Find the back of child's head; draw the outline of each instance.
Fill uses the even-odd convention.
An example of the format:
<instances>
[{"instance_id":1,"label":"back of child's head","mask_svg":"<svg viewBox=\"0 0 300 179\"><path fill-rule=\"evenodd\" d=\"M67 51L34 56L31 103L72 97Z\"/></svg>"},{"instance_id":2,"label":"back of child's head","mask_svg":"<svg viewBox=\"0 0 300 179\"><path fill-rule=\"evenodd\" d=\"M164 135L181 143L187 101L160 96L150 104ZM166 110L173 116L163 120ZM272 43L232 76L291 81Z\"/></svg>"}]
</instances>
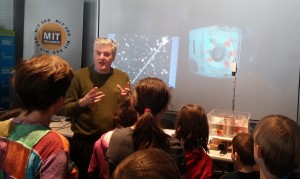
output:
<instances>
[{"instance_id":1,"label":"back of child's head","mask_svg":"<svg viewBox=\"0 0 300 179\"><path fill-rule=\"evenodd\" d=\"M151 114L156 115L165 109L166 109L171 99L171 94L169 89L167 85L160 79L153 77L149 77L142 79L137 83L135 87L132 95L131 102L135 110L141 115L145 114L145 109L149 109L151 113Z\"/></svg>"},{"instance_id":2,"label":"back of child's head","mask_svg":"<svg viewBox=\"0 0 300 179\"><path fill-rule=\"evenodd\" d=\"M187 104L182 107L177 117L175 129L175 135L178 140L182 142L186 151L192 151L196 148L200 147L201 146L207 153L208 151L208 147L207 147L209 135L209 127L206 113L202 107L196 104Z\"/></svg>"},{"instance_id":3,"label":"back of child's head","mask_svg":"<svg viewBox=\"0 0 300 179\"><path fill-rule=\"evenodd\" d=\"M144 149L153 147L157 147L166 150L170 147L167 139L167 135L163 132L159 125L160 120L156 117L162 113L166 110L171 99L171 94L169 89L167 85L160 79L152 77L148 77L139 81L136 85L133 91L131 98L131 102L133 107L139 115L138 119L135 125L135 128L133 134L133 144L135 150Z\"/></svg>"},{"instance_id":4,"label":"back of child's head","mask_svg":"<svg viewBox=\"0 0 300 179\"><path fill-rule=\"evenodd\" d=\"M256 164L254 158L254 142L253 137L252 135L248 133L243 132L235 135L232 140L232 147L233 153L237 153L239 155L240 161L243 164L247 166L253 166Z\"/></svg>"},{"instance_id":5,"label":"back of child's head","mask_svg":"<svg viewBox=\"0 0 300 179\"><path fill-rule=\"evenodd\" d=\"M167 179L171 178L174 179L180 179L181 175L177 165L173 158L167 153L160 149L154 148L140 150L130 155L121 162L114 171L112 175L112 179L128 179L126 178L135 179L150 179L154 178Z\"/></svg>"},{"instance_id":6,"label":"back of child's head","mask_svg":"<svg viewBox=\"0 0 300 179\"><path fill-rule=\"evenodd\" d=\"M266 168L271 174L279 178L286 176L299 166L300 162L300 126L296 122L285 116L279 115L269 115L262 118L258 123L255 128L254 135L254 141L255 147L263 161Z\"/></svg>"},{"instance_id":7,"label":"back of child's head","mask_svg":"<svg viewBox=\"0 0 300 179\"><path fill-rule=\"evenodd\" d=\"M41 55L35 56L28 60L21 60L16 66L14 72L13 81L13 87L21 101L21 108L26 110L28 114L34 110L38 110L42 111L47 109L53 104L61 97L64 97L66 94L70 84L73 77L73 72L70 65L64 60L60 57L55 55L43 54L39 54Z\"/></svg>"},{"instance_id":8,"label":"back of child's head","mask_svg":"<svg viewBox=\"0 0 300 179\"><path fill-rule=\"evenodd\" d=\"M125 127L129 127L133 125L134 125L137 120L137 114L131 104L131 99L128 97L121 101L113 113L113 126L117 128Z\"/></svg>"}]
</instances>

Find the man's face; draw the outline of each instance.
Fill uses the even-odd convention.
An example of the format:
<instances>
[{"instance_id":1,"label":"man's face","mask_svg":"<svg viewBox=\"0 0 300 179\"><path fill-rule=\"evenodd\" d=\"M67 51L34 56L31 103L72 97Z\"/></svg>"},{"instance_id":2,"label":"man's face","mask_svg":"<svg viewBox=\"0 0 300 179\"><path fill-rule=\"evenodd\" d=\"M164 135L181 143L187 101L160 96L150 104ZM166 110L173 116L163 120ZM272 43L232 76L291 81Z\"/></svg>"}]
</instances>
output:
<instances>
[{"instance_id":1,"label":"man's face","mask_svg":"<svg viewBox=\"0 0 300 179\"><path fill-rule=\"evenodd\" d=\"M93 55L95 67L98 72L102 74L106 74L110 71L111 65L114 60L114 57L112 53L112 49L111 46L107 45L96 45L94 49Z\"/></svg>"}]
</instances>

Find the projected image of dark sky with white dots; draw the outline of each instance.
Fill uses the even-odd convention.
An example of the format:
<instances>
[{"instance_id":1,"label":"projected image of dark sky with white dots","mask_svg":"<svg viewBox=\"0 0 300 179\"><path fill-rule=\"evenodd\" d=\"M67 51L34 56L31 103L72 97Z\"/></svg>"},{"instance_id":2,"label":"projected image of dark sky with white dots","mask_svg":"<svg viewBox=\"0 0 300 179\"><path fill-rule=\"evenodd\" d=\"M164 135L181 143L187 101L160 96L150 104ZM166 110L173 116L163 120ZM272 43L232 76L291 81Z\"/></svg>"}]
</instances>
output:
<instances>
[{"instance_id":1,"label":"projected image of dark sky with white dots","mask_svg":"<svg viewBox=\"0 0 300 179\"><path fill-rule=\"evenodd\" d=\"M147 77L157 77L161 79L167 83L169 87L174 88L176 83L176 72L177 68L178 54L179 38L170 36L147 36L143 35L113 34L109 34L108 37L115 40L118 47L116 59L113 63L113 67L120 69L128 73L132 84L134 84L141 79Z\"/></svg>"}]
</instances>

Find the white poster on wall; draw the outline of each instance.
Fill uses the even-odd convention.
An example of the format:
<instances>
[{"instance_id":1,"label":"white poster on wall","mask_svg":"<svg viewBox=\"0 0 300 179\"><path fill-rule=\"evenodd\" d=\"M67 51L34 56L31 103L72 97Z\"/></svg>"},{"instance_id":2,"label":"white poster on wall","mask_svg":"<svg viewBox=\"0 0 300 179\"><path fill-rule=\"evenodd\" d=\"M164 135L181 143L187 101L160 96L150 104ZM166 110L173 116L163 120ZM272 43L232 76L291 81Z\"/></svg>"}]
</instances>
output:
<instances>
[{"instance_id":1,"label":"white poster on wall","mask_svg":"<svg viewBox=\"0 0 300 179\"><path fill-rule=\"evenodd\" d=\"M26 0L25 3L24 35L24 49L23 54L24 58L29 58L35 55L45 53L58 55L70 63L74 70L81 68L82 39L83 19L84 0Z\"/></svg>"}]
</instances>

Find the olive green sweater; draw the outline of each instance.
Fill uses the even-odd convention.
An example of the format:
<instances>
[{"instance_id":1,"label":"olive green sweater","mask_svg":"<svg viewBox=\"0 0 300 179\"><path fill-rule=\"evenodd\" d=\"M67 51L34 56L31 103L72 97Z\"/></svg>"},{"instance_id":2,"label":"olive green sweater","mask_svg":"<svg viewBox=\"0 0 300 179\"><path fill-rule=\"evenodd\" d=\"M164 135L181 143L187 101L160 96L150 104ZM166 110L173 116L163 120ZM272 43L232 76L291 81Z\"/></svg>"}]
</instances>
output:
<instances>
[{"instance_id":1,"label":"olive green sweater","mask_svg":"<svg viewBox=\"0 0 300 179\"><path fill-rule=\"evenodd\" d=\"M106 132L113 129L112 115L113 111L122 98L120 91L116 86L118 83L123 89L129 81L130 81L128 75L124 72L117 69L112 69L112 73L108 74L99 74L93 69L94 65L90 67L86 67L79 70L74 73L74 78L69 88L65 102L64 106L61 112L62 115L72 117L72 123L71 128L73 132L78 134L85 135L101 135ZM83 98L88 92L94 88L94 87L98 87L105 95L101 100L88 107L80 108L79 103L79 99Z\"/></svg>"}]
</instances>

